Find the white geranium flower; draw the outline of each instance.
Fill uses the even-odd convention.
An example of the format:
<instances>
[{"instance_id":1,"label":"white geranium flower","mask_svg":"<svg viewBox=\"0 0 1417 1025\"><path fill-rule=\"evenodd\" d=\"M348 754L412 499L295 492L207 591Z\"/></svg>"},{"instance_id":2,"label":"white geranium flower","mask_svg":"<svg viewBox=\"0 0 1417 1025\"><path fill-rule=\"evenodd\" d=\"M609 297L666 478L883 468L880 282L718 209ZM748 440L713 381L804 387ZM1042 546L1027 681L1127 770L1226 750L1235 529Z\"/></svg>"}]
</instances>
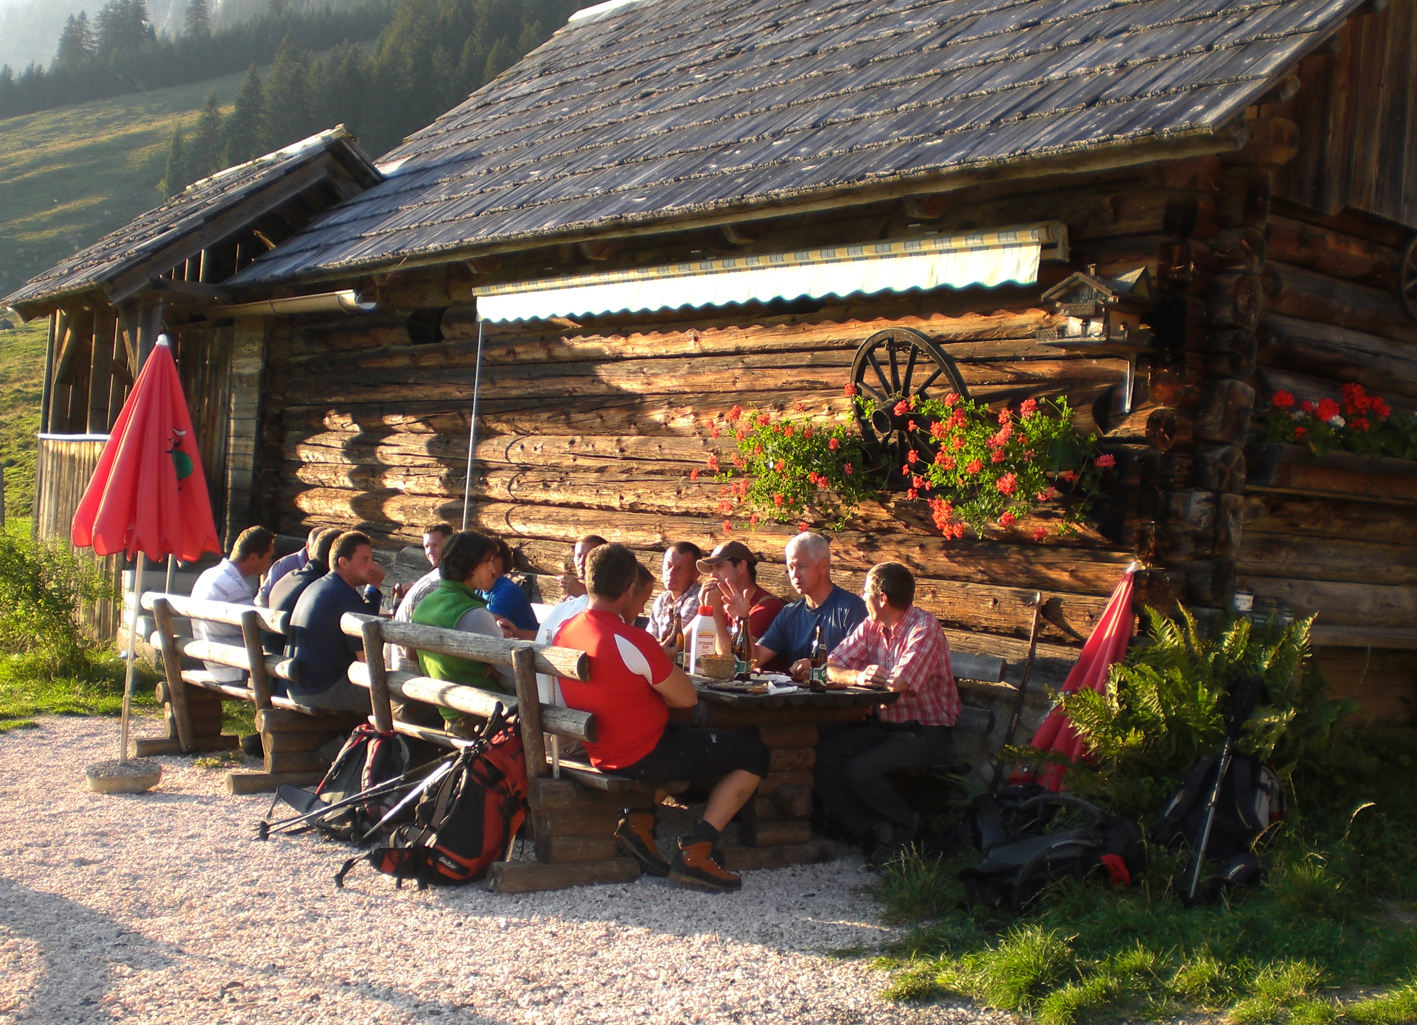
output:
<instances>
[{"instance_id":1,"label":"white geranium flower","mask_svg":"<svg viewBox=\"0 0 1417 1025\"><path fill-rule=\"evenodd\" d=\"M1327 421L1328 425L1337 428L1341 428L1346 426L1346 420L1340 415L1336 414Z\"/></svg>"}]
</instances>

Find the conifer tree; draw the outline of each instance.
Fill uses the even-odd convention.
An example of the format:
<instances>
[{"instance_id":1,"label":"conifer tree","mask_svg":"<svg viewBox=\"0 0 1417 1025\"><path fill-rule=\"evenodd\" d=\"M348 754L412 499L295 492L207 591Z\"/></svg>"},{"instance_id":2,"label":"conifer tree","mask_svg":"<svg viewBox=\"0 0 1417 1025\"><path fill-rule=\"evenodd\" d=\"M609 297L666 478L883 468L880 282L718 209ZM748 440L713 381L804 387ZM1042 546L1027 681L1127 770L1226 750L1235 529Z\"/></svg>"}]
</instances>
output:
<instances>
[{"instance_id":1,"label":"conifer tree","mask_svg":"<svg viewBox=\"0 0 1417 1025\"><path fill-rule=\"evenodd\" d=\"M311 54L299 47L293 35L287 35L278 52L265 84L265 93L269 115L269 142L274 147L284 146L303 138L315 130L313 111Z\"/></svg>"},{"instance_id":2,"label":"conifer tree","mask_svg":"<svg viewBox=\"0 0 1417 1025\"><path fill-rule=\"evenodd\" d=\"M182 130L178 128L174 132L169 145L164 177L159 184L159 189L164 199L169 199L181 192L188 183L186 162L184 156L184 142Z\"/></svg>"},{"instance_id":3,"label":"conifer tree","mask_svg":"<svg viewBox=\"0 0 1417 1025\"><path fill-rule=\"evenodd\" d=\"M501 37L496 42L489 53L483 74L483 82L489 82L517 62L520 56L510 41L505 37Z\"/></svg>"},{"instance_id":4,"label":"conifer tree","mask_svg":"<svg viewBox=\"0 0 1417 1025\"><path fill-rule=\"evenodd\" d=\"M70 15L61 34L55 59L51 67L51 72L63 72L72 74L87 60L95 55L95 41L85 12L80 12L78 16Z\"/></svg>"},{"instance_id":5,"label":"conifer tree","mask_svg":"<svg viewBox=\"0 0 1417 1025\"><path fill-rule=\"evenodd\" d=\"M232 166L266 153L269 148L269 115L263 83L256 66L252 64L238 91L233 112L226 119L227 144L225 157L227 166Z\"/></svg>"},{"instance_id":6,"label":"conifer tree","mask_svg":"<svg viewBox=\"0 0 1417 1025\"><path fill-rule=\"evenodd\" d=\"M185 13L184 26L184 35L193 38L209 37L211 32L210 12L206 0L191 0Z\"/></svg>"},{"instance_id":7,"label":"conifer tree","mask_svg":"<svg viewBox=\"0 0 1417 1025\"><path fill-rule=\"evenodd\" d=\"M153 31L148 22L148 12L145 0L110 0L99 12L96 18L98 56L105 59L134 53L153 37Z\"/></svg>"},{"instance_id":8,"label":"conifer tree","mask_svg":"<svg viewBox=\"0 0 1417 1025\"><path fill-rule=\"evenodd\" d=\"M185 161L186 173L190 180L199 180L223 168L226 148L226 128L218 94L214 88L207 96L192 144L188 150Z\"/></svg>"}]
</instances>

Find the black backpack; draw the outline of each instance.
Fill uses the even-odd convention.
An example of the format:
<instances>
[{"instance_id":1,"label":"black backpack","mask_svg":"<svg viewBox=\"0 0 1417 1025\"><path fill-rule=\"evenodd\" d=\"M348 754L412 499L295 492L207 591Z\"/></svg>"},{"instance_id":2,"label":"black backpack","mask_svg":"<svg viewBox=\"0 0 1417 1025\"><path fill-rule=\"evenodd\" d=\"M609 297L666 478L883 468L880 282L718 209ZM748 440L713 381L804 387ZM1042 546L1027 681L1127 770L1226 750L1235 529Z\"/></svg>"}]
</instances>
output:
<instances>
[{"instance_id":1,"label":"black backpack","mask_svg":"<svg viewBox=\"0 0 1417 1025\"><path fill-rule=\"evenodd\" d=\"M399 826L388 844L348 860L334 879L338 888L359 860L367 860L376 870L395 877L400 888L404 879L416 879L420 890L431 884L459 884L481 878L493 862L505 858L527 815L528 780L521 741L515 729L508 726L486 739L480 739L465 747L446 773L420 796L412 822Z\"/></svg>"},{"instance_id":2,"label":"black backpack","mask_svg":"<svg viewBox=\"0 0 1417 1025\"><path fill-rule=\"evenodd\" d=\"M1037 785L1007 787L995 794L978 797L965 823L984 858L977 866L960 871L968 906L982 905L1022 913L1050 884L1066 878L1097 875L1111 880L1114 885L1129 886L1146 870L1146 857L1142 834L1135 824L1108 814L1088 802L1068 794L1055 794ZM1091 821L1073 828L1048 829L1062 808L1080 809Z\"/></svg>"},{"instance_id":3,"label":"black backpack","mask_svg":"<svg viewBox=\"0 0 1417 1025\"><path fill-rule=\"evenodd\" d=\"M1253 881L1259 874L1260 864L1252 849L1255 842L1272 824L1284 817L1286 806L1282 785L1273 769L1246 756L1234 755L1221 787L1209 838L1206 844L1206 857L1220 864L1219 881L1224 884L1234 885ZM1194 852L1200 846L1207 816L1207 806L1214 789L1220 758L1218 753L1198 760L1181 787L1168 803L1151 835L1152 842L1166 844L1182 841Z\"/></svg>"},{"instance_id":4,"label":"black backpack","mask_svg":"<svg viewBox=\"0 0 1417 1025\"><path fill-rule=\"evenodd\" d=\"M410 750L404 737L392 732L381 732L371 725L361 724L353 730L315 791L315 797L328 804L337 803L404 775L412 764ZM397 788L391 788L315 820L315 825L324 832L341 840L363 843L366 835L394 806L401 795Z\"/></svg>"}]
</instances>

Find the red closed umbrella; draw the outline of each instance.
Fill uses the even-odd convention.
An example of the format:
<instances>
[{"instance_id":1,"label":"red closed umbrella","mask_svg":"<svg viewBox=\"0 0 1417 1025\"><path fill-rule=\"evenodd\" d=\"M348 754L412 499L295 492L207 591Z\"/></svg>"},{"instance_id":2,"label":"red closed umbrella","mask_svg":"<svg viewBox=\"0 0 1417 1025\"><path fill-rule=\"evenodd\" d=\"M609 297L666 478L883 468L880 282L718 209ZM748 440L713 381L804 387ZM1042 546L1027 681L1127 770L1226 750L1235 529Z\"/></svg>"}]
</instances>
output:
<instances>
[{"instance_id":1,"label":"red closed umbrella","mask_svg":"<svg viewBox=\"0 0 1417 1025\"><path fill-rule=\"evenodd\" d=\"M137 611L145 557L156 560L171 554L183 561L195 561L205 552L221 552L197 444L179 375L166 335L159 337L120 413L72 521L71 536L75 547L91 547L101 556L119 553L136 557L136 575L129 635L128 666L123 708L120 760L126 760L129 708L131 699Z\"/></svg>"},{"instance_id":2,"label":"red closed umbrella","mask_svg":"<svg viewBox=\"0 0 1417 1025\"><path fill-rule=\"evenodd\" d=\"M1060 690L1065 693L1087 687L1099 693L1105 693L1110 665L1123 660L1127 653L1135 619L1132 609L1133 581L1138 564L1132 563L1114 590L1096 627L1084 645L1078 659ZM1055 707L1032 738L1031 746L1039 750L1059 752L1076 762L1087 754L1085 744L1062 709ZM1045 767L1037 779L1054 793L1064 790L1065 765L1053 764ZM1036 776L1032 769L1013 774L1010 782L1031 782Z\"/></svg>"}]
</instances>

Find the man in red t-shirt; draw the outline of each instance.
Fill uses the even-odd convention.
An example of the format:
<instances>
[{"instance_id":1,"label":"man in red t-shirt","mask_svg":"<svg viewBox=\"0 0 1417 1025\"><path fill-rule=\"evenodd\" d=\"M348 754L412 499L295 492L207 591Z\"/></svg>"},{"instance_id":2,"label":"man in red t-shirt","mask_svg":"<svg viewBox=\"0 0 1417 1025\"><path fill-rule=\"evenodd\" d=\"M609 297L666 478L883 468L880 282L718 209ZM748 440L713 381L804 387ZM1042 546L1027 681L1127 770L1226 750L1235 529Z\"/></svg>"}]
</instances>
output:
<instances>
[{"instance_id":1,"label":"man in red t-shirt","mask_svg":"<svg viewBox=\"0 0 1417 1025\"><path fill-rule=\"evenodd\" d=\"M686 780L712 787L704 814L688 835L680 838L672 865L659 856L654 836L654 814L626 812L615 833L620 845L651 873L712 890L739 890L740 877L724 869L716 846L720 832L751 797L768 770L769 750L760 740L741 733L669 723L668 708L697 705L697 695L689 678L671 663L651 634L626 622L625 616L644 604L634 587L639 565L632 551L620 544L597 546L587 561L588 608L559 627L553 643L588 652L590 678L586 683L562 678L560 684L566 706L595 714L598 739L585 745L593 766L651 785Z\"/></svg>"},{"instance_id":2,"label":"man in red t-shirt","mask_svg":"<svg viewBox=\"0 0 1417 1025\"><path fill-rule=\"evenodd\" d=\"M710 556L697 562L698 570L712 575L712 584L704 587L704 602L713 609L718 638L719 654L727 654L731 649L729 634L729 617L738 620L747 619L751 637L754 642L765 636L770 626L784 607L784 602L757 584L756 575L757 558L747 546L737 541L729 541L716 547ZM784 655L778 655L760 669L784 670L789 666Z\"/></svg>"}]
</instances>

